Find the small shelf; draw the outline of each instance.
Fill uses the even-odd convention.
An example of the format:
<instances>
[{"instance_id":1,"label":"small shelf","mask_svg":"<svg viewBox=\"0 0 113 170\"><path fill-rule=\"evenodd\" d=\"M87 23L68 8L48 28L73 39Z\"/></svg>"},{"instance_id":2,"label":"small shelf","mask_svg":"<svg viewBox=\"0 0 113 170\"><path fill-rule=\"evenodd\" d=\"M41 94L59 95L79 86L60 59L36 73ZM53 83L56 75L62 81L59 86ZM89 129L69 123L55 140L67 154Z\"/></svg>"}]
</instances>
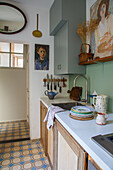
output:
<instances>
[{"instance_id":1,"label":"small shelf","mask_svg":"<svg viewBox=\"0 0 113 170\"><path fill-rule=\"evenodd\" d=\"M104 62L113 61L113 56L109 56L109 57L100 58L88 61L80 63L78 64L80 65L84 65L97 64L99 62Z\"/></svg>"}]
</instances>

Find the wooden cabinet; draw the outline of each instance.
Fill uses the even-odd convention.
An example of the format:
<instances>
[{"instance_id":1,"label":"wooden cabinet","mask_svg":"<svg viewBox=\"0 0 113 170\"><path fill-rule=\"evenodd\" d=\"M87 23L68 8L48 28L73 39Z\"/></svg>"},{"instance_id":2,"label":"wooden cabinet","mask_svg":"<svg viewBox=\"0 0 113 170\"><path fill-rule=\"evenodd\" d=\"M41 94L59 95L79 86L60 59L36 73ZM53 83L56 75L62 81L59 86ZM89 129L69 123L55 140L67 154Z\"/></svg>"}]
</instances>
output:
<instances>
[{"instance_id":1,"label":"wooden cabinet","mask_svg":"<svg viewBox=\"0 0 113 170\"><path fill-rule=\"evenodd\" d=\"M102 170L92 158L89 154L88 157L88 170Z\"/></svg>"},{"instance_id":2,"label":"wooden cabinet","mask_svg":"<svg viewBox=\"0 0 113 170\"><path fill-rule=\"evenodd\" d=\"M50 34L53 35L54 35L54 52L55 50L54 57L54 73L57 74L85 74L85 66L82 66L78 65L79 61L79 57L78 56L80 52L81 42L81 41L76 31L79 23L80 25L86 18L86 1L80 0L74 1L76 0L55 0L50 10ZM51 33L55 32L54 33L54 34Z\"/></svg>"},{"instance_id":3,"label":"wooden cabinet","mask_svg":"<svg viewBox=\"0 0 113 170\"><path fill-rule=\"evenodd\" d=\"M52 168L53 169L54 169L53 166L53 129L55 128L51 128L48 132L48 148L47 146L48 149L47 154L50 164Z\"/></svg>"},{"instance_id":4,"label":"wooden cabinet","mask_svg":"<svg viewBox=\"0 0 113 170\"><path fill-rule=\"evenodd\" d=\"M47 107L41 102L40 103L40 128L41 140L44 151L46 156L48 157L51 167L53 167L53 128L51 128L48 132L47 127L47 122L43 122L44 119L46 115L47 111Z\"/></svg>"},{"instance_id":5,"label":"wooden cabinet","mask_svg":"<svg viewBox=\"0 0 113 170\"><path fill-rule=\"evenodd\" d=\"M41 102L40 103L40 116L41 134L41 140L42 144L45 154L48 158L52 169L57 170L65 170L76 169L85 170L86 164L86 153L81 147L72 137L58 121L56 120L54 124L54 127L52 128L48 131L47 128L47 123L43 121L46 115L47 111L47 109L45 105Z\"/></svg>"},{"instance_id":6,"label":"wooden cabinet","mask_svg":"<svg viewBox=\"0 0 113 170\"><path fill-rule=\"evenodd\" d=\"M48 141L48 137L47 124L48 123L44 122L43 121L45 117L47 112L47 108L45 106L41 101L40 103L40 128L41 140L44 151L46 156L47 156L47 151Z\"/></svg>"},{"instance_id":7,"label":"wooden cabinet","mask_svg":"<svg viewBox=\"0 0 113 170\"><path fill-rule=\"evenodd\" d=\"M47 127L47 122L43 122L47 112L47 108L41 101L40 103L40 116L41 134L41 140L45 154L48 158L52 169L55 170L87 170L92 170L92 168L96 170L101 170L101 169L93 159L88 155L88 157L87 156L87 153L80 145L69 133L61 124L56 118L54 124L54 125L48 132ZM87 162L87 158L89 159L88 160Z\"/></svg>"},{"instance_id":8,"label":"wooden cabinet","mask_svg":"<svg viewBox=\"0 0 113 170\"><path fill-rule=\"evenodd\" d=\"M56 121L54 129L54 161L54 170L68 170L72 169L79 170L85 170L87 167L86 162L86 158L87 154L84 150L74 139L66 130L56 119Z\"/></svg>"}]
</instances>

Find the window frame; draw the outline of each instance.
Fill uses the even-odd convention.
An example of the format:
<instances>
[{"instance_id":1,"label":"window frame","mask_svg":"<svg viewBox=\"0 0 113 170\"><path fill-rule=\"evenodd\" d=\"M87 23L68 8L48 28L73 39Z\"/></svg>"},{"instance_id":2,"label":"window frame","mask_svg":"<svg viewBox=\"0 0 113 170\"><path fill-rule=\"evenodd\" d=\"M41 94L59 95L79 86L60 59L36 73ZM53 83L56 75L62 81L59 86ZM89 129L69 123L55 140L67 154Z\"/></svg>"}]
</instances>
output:
<instances>
[{"instance_id":1,"label":"window frame","mask_svg":"<svg viewBox=\"0 0 113 170\"><path fill-rule=\"evenodd\" d=\"M14 43L4 42L0 42L3 43L9 43L9 52L1 51L0 52L1 53L5 54L9 54L9 66L8 67L4 66L6 67L0 66L0 69L25 69L25 55L24 48L24 44L20 43ZM19 54L23 55L23 67L11 67L11 55L13 54ZM23 46L23 53L13 52L11 50L11 44L22 44Z\"/></svg>"}]
</instances>

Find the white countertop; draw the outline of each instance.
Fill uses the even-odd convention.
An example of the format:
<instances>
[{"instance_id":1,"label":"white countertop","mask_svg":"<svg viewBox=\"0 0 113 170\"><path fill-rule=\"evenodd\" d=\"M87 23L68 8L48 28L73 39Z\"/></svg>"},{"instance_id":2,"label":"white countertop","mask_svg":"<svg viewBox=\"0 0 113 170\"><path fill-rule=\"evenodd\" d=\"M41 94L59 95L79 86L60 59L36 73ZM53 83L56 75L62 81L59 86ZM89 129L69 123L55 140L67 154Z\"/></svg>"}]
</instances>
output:
<instances>
[{"instance_id":1,"label":"white countertop","mask_svg":"<svg viewBox=\"0 0 113 170\"><path fill-rule=\"evenodd\" d=\"M98 125L95 123L95 119L86 121L82 121L73 119L69 117L69 111L64 111L66 112L61 112L56 114L55 116L57 119L65 128L73 137L84 149L96 162L103 170L113 170L113 159L110 155L94 142L91 139L91 137L101 134L102 135L106 134L113 133L113 113L111 114L110 112L106 125ZM52 101L47 98L41 98L41 100L47 107L51 105L51 103L61 103L72 102L76 102L67 98L57 98L53 100Z\"/></svg>"}]
</instances>

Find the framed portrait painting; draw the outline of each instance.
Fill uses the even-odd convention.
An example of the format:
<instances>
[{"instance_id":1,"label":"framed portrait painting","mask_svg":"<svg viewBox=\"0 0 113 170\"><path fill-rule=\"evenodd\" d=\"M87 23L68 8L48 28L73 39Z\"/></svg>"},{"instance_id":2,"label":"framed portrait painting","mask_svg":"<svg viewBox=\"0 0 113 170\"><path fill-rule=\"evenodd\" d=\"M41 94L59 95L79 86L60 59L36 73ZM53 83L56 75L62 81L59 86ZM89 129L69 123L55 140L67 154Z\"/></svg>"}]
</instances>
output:
<instances>
[{"instance_id":1,"label":"framed portrait painting","mask_svg":"<svg viewBox=\"0 0 113 170\"><path fill-rule=\"evenodd\" d=\"M49 70L49 45L37 44L35 44L35 59L34 60L35 70Z\"/></svg>"},{"instance_id":2,"label":"framed portrait painting","mask_svg":"<svg viewBox=\"0 0 113 170\"><path fill-rule=\"evenodd\" d=\"M98 0L91 6L90 11L90 19L92 20L96 20L96 24L95 31L91 34L91 38L90 38L92 50L94 52L94 56L95 58L97 57L101 58L111 56L113 55L113 0Z\"/></svg>"}]
</instances>

